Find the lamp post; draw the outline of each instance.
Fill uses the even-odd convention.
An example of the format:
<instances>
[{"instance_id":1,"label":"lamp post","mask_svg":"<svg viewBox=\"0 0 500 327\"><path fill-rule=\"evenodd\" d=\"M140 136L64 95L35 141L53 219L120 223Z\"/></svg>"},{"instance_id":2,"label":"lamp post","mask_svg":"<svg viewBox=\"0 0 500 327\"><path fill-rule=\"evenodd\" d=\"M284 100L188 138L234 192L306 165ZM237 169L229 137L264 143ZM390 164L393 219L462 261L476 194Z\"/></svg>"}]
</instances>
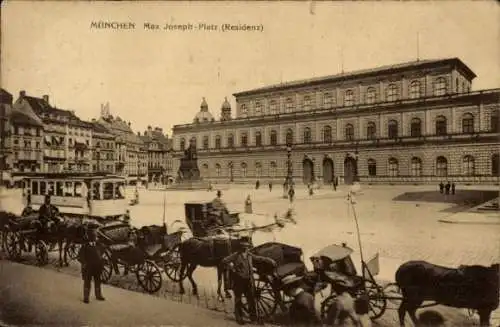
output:
<instances>
[{"instance_id":1,"label":"lamp post","mask_svg":"<svg viewBox=\"0 0 500 327\"><path fill-rule=\"evenodd\" d=\"M287 143L287 148L286 146L287 154L287 172L285 180L285 186L283 190L284 191L283 198L288 198L288 192L289 188L293 185L293 165L291 157L292 155L292 148L291 143Z\"/></svg>"}]
</instances>

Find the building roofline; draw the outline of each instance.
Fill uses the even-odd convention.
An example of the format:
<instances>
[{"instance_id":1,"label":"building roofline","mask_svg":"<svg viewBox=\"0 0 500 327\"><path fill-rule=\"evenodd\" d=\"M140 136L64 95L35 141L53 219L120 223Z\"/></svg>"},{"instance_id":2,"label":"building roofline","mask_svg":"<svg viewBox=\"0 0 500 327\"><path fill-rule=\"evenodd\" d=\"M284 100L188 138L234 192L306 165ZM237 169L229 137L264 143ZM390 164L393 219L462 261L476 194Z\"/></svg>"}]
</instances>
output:
<instances>
[{"instance_id":1,"label":"building roofline","mask_svg":"<svg viewBox=\"0 0 500 327\"><path fill-rule=\"evenodd\" d=\"M381 74L382 73L391 73L391 74L403 71L412 70L418 68L422 69L423 68L451 64L462 70L472 81L477 75L462 61L458 58L454 58L427 60L423 60L415 61L392 65L383 66L375 68L365 69L344 73L324 76L315 78L296 80L284 83L267 86L239 92L232 94L235 97L258 94L268 92L283 91L295 88L333 82L344 81L350 79L367 77Z\"/></svg>"}]
</instances>

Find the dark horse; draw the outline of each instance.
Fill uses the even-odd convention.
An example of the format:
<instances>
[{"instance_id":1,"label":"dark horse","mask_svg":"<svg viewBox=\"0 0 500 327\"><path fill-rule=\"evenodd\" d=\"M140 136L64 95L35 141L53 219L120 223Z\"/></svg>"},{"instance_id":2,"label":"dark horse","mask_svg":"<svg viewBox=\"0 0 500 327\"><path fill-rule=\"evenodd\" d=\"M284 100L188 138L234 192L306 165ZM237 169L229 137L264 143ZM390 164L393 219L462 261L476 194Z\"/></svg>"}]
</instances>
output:
<instances>
[{"instance_id":1,"label":"dark horse","mask_svg":"<svg viewBox=\"0 0 500 327\"><path fill-rule=\"evenodd\" d=\"M195 238L191 238L181 243L179 249L181 263L180 272L181 280L179 281L180 289L180 293L184 294L183 280L187 277L191 282L193 289L193 295L198 295L197 285L193 279L193 273L198 265L204 267L213 267L217 268L218 286L217 292L219 299L223 299L221 292L222 277L225 271L221 261L226 257L235 252L241 250L241 241L252 241L246 237L244 238L227 239ZM231 297L225 282L225 294L227 298Z\"/></svg>"},{"instance_id":2,"label":"dark horse","mask_svg":"<svg viewBox=\"0 0 500 327\"><path fill-rule=\"evenodd\" d=\"M401 289L403 299L398 311L401 326L404 326L404 318L407 310L413 322L417 325L416 311L424 301L436 301L434 303L452 307L473 309L478 311L481 326L490 326L490 314L499 306L499 263L488 267L476 265L468 266L461 266L457 269L453 269L435 265L424 261L409 261L400 266L396 273L396 282Z\"/></svg>"}]
</instances>

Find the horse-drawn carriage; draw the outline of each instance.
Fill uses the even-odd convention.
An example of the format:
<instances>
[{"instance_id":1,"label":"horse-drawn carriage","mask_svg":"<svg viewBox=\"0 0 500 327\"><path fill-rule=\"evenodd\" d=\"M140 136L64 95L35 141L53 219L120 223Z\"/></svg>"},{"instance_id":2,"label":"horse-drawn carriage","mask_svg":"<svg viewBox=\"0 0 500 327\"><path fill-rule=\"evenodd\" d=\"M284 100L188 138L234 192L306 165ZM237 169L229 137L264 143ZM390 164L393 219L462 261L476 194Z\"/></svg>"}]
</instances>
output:
<instances>
[{"instance_id":1,"label":"horse-drawn carriage","mask_svg":"<svg viewBox=\"0 0 500 327\"><path fill-rule=\"evenodd\" d=\"M48 253L56 248L60 240L58 226L55 222L51 222L44 228L38 219L38 214L34 213L28 216L20 217L15 215L5 216L6 221L2 224L3 246L7 253L9 258L13 260L19 260L24 252L30 252L34 251L38 265L46 265L48 262Z\"/></svg>"},{"instance_id":2,"label":"horse-drawn carriage","mask_svg":"<svg viewBox=\"0 0 500 327\"><path fill-rule=\"evenodd\" d=\"M363 264L365 271L365 277L358 276L350 255L354 251L345 245L331 245L323 249L310 258L314 267L314 271L308 271L303 261L303 254L301 248L275 242L271 242L254 247L251 251L255 254L273 259L277 264L275 270L271 267L255 265L254 270L255 299L259 317L263 319L268 319L275 314L279 306L282 311L286 311L288 306L293 300L283 290L282 280L289 276L301 277L301 287L314 294L324 289L330 284L330 294L321 303L321 315L324 320L337 296L334 284L342 282L352 296L356 297L367 293L369 302L369 316L373 319L379 318L385 311L387 302L382 289L375 281L372 273L368 267L373 264ZM246 311L248 312L248 307L244 299ZM345 283L347 278L349 282Z\"/></svg>"},{"instance_id":3,"label":"horse-drawn carriage","mask_svg":"<svg viewBox=\"0 0 500 327\"><path fill-rule=\"evenodd\" d=\"M219 213L214 211L211 202L197 203L191 202L193 203L185 203L185 216L186 222L194 237L203 237L217 235L221 230L235 225L239 223L238 213L224 213L226 212Z\"/></svg>"},{"instance_id":4,"label":"horse-drawn carriage","mask_svg":"<svg viewBox=\"0 0 500 327\"><path fill-rule=\"evenodd\" d=\"M113 273L120 274L119 266L123 267L124 274L128 274L129 270L135 274L138 282L144 290L150 293L155 293L162 287L162 270L164 269L168 277L172 279L174 278L175 269L169 269L171 262L177 258L176 247L181 241L181 231L167 235L166 226L145 226L138 230L135 229L128 224L116 222L102 226L98 230L98 241L104 248L104 267L101 277L102 281L106 283L110 280Z\"/></svg>"}]
</instances>

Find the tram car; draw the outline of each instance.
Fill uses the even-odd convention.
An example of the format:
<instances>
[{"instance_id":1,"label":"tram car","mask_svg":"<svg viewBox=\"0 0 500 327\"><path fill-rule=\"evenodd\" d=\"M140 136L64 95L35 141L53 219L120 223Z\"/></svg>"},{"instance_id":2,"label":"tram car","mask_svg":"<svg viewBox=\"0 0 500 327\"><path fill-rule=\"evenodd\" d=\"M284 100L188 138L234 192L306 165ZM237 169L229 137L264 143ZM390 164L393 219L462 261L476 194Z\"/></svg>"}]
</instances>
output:
<instances>
[{"instance_id":1,"label":"tram car","mask_svg":"<svg viewBox=\"0 0 500 327\"><path fill-rule=\"evenodd\" d=\"M23 204L25 209L23 212L27 213L37 211L43 203L46 195L51 195L51 204L57 207L62 216L85 217L100 219L115 219L124 215L128 205L125 192L126 179L122 177L114 175L93 173L52 173L42 174L36 173L25 177L23 181Z\"/></svg>"}]
</instances>

